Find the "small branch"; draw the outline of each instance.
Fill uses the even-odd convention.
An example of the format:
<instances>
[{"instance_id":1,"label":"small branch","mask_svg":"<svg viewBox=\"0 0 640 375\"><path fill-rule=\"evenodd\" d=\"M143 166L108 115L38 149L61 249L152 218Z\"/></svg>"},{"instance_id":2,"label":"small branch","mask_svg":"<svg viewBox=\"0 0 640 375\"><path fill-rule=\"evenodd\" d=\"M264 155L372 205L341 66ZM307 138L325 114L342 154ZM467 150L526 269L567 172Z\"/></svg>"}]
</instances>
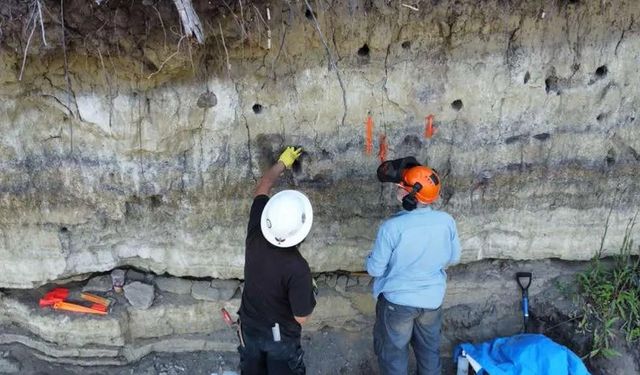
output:
<instances>
[{"instance_id":1,"label":"small branch","mask_svg":"<svg viewBox=\"0 0 640 375\"><path fill-rule=\"evenodd\" d=\"M169 61L179 53L180 49L180 45L183 40L186 36L187 35L183 35L178 42L177 46L177 50L166 59L164 60L156 71L147 76L147 79L149 79L160 72L166 63Z\"/></svg>"},{"instance_id":2,"label":"small branch","mask_svg":"<svg viewBox=\"0 0 640 375\"><path fill-rule=\"evenodd\" d=\"M188 50L189 54L190 61L192 69L192 73L195 74L196 72L196 71L193 58L192 48L191 43L187 43Z\"/></svg>"},{"instance_id":3,"label":"small branch","mask_svg":"<svg viewBox=\"0 0 640 375\"><path fill-rule=\"evenodd\" d=\"M42 37L44 46L48 46L45 35L45 32L43 22L43 18L42 13L40 0L36 0L40 22Z\"/></svg>"},{"instance_id":4,"label":"small branch","mask_svg":"<svg viewBox=\"0 0 640 375\"><path fill-rule=\"evenodd\" d=\"M97 47L97 51L99 56L105 79L105 83L108 83L108 75L107 75L105 66L103 58L99 44Z\"/></svg>"},{"instance_id":5,"label":"small branch","mask_svg":"<svg viewBox=\"0 0 640 375\"><path fill-rule=\"evenodd\" d=\"M267 49L271 50L271 30L269 24L266 22L258 8L254 5L253 6L260 19L265 26L267 30ZM267 9L267 17L269 21L270 19L270 12L268 7Z\"/></svg>"},{"instance_id":6,"label":"small branch","mask_svg":"<svg viewBox=\"0 0 640 375\"><path fill-rule=\"evenodd\" d=\"M163 32L164 36L164 49L165 53L167 49L167 42L166 44L167 39L167 35L163 20L159 11L155 5L152 5L152 7L156 12L159 18Z\"/></svg>"},{"instance_id":7,"label":"small branch","mask_svg":"<svg viewBox=\"0 0 640 375\"><path fill-rule=\"evenodd\" d=\"M239 18L227 3L227 2L223 0L223 3L228 10L230 11L233 16L235 21L241 30L242 36L242 41L246 38L248 38L248 34L244 26L244 20L243 18L241 23L239 20Z\"/></svg>"},{"instance_id":8,"label":"small branch","mask_svg":"<svg viewBox=\"0 0 640 375\"><path fill-rule=\"evenodd\" d=\"M287 28L285 26L284 21L282 24L282 30L283 28L281 42L277 53L275 58L274 59L271 64L272 65L271 70L271 77L272 75L275 82L276 78L276 74L275 70L276 68L276 64L282 51L284 44L287 32ZM270 77L265 77L265 81L263 83L261 87L261 90L265 86L269 78Z\"/></svg>"},{"instance_id":9,"label":"small branch","mask_svg":"<svg viewBox=\"0 0 640 375\"><path fill-rule=\"evenodd\" d=\"M62 107L68 111L67 115L71 117L73 114L72 110L59 99L55 96L51 94L40 94L40 96L45 97L49 97L53 99Z\"/></svg>"},{"instance_id":10,"label":"small branch","mask_svg":"<svg viewBox=\"0 0 640 375\"><path fill-rule=\"evenodd\" d=\"M27 42L24 52L22 64L20 74L18 80L21 81L22 79L28 51L30 43L36 27L36 21L34 18L33 22L33 26L32 28L29 36Z\"/></svg>"},{"instance_id":11,"label":"small branch","mask_svg":"<svg viewBox=\"0 0 640 375\"><path fill-rule=\"evenodd\" d=\"M418 7L403 3L401 5L405 7L415 11L419 11L419 8Z\"/></svg>"},{"instance_id":12,"label":"small branch","mask_svg":"<svg viewBox=\"0 0 640 375\"><path fill-rule=\"evenodd\" d=\"M218 21L222 42L225 52L227 68L230 73L231 68L231 64L230 66L228 51L226 46L224 37L220 22Z\"/></svg>"}]
</instances>

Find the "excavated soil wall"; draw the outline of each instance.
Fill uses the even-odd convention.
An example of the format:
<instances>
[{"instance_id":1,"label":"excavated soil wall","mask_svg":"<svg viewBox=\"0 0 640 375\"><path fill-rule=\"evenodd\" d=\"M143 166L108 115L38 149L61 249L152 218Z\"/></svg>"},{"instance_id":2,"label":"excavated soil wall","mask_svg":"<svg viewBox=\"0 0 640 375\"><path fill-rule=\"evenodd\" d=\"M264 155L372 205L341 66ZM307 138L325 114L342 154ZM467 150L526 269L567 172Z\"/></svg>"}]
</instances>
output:
<instances>
[{"instance_id":1,"label":"excavated soil wall","mask_svg":"<svg viewBox=\"0 0 640 375\"><path fill-rule=\"evenodd\" d=\"M449 314L443 349L463 340L513 333L518 328L517 293L509 273L488 281L504 261L535 260L549 265L541 295L554 296L553 279L574 273L574 262L616 253L629 221L638 211L640 187L639 74L638 2L593 0L435 0L410 3L370 0L252 2L192 1L204 31L202 44L185 34L175 4L190 1L9 0L0 5L0 316L2 345L20 343L48 361L83 365L131 363L149 353L177 350L233 350L233 333L224 330L216 309L237 307L238 297L203 299L164 291L155 286L156 300L148 310L136 310L124 301L105 319L70 317L38 309L36 301L53 282L73 284L117 268L134 268L154 275L208 283L242 279L245 228L254 185L285 145L301 145L305 150L300 166L285 174L275 189L296 188L308 194L314 206L314 228L300 249L324 288L310 331L319 334L323 328L365 332L372 319L373 305L367 280L351 274L362 270L379 222L399 208L392 187L378 184L374 171L381 160L412 155L438 169L445 185L436 208L448 211L457 221L465 264L454 269L447 297ZM370 115L373 121L372 153L368 153L365 122ZM426 117L432 114L435 133L426 132ZM557 320L571 316L566 312L541 314ZM638 242L640 233L636 226L629 234Z\"/></svg>"}]
</instances>

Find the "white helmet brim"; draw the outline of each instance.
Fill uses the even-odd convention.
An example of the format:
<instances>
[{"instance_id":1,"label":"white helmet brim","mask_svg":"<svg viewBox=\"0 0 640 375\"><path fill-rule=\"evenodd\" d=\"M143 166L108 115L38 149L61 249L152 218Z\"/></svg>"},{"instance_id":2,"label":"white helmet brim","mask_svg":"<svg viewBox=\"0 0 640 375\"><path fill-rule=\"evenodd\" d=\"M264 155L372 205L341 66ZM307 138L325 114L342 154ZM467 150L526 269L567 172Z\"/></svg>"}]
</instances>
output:
<instances>
[{"instance_id":1,"label":"white helmet brim","mask_svg":"<svg viewBox=\"0 0 640 375\"><path fill-rule=\"evenodd\" d=\"M304 240L309 233L311 229L313 221L313 211L311 203L306 195L296 190L283 190L272 197L267 203L261 215L261 230L265 238L270 243L278 247L284 248L295 246ZM279 236L274 232L270 221L277 220L277 216L287 214L287 212L283 212L277 207L278 201L283 199L289 200L296 203L302 214L295 230L285 236Z\"/></svg>"}]
</instances>

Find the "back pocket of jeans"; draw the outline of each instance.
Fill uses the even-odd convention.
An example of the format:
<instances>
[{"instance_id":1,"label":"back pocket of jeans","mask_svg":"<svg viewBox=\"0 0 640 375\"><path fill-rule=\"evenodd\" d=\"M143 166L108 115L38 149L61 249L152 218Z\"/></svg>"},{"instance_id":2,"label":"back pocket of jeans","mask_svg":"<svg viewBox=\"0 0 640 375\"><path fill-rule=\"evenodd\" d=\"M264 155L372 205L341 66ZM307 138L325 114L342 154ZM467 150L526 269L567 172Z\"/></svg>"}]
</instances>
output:
<instances>
[{"instance_id":1,"label":"back pocket of jeans","mask_svg":"<svg viewBox=\"0 0 640 375\"><path fill-rule=\"evenodd\" d=\"M414 316L412 312L407 309L397 308L393 310L387 308L385 311L384 327L387 332L387 336L390 342L397 348L401 348L408 344L412 335L413 327L413 322Z\"/></svg>"},{"instance_id":2,"label":"back pocket of jeans","mask_svg":"<svg viewBox=\"0 0 640 375\"><path fill-rule=\"evenodd\" d=\"M436 310L424 310L418 318L418 323L422 326L431 326L438 323L442 318L442 310L443 309L439 308Z\"/></svg>"}]
</instances>

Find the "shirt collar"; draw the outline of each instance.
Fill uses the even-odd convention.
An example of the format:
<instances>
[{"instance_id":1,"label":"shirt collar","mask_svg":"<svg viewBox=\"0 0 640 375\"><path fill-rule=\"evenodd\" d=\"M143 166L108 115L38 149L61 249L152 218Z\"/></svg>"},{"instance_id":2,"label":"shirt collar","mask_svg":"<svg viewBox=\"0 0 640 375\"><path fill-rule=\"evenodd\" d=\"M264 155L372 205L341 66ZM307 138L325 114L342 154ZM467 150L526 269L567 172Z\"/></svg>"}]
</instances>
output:
<instances>
[{"instance_id":1,"label":"shirt collar","mask_svg":"<svg viewBox=\"0 0 640 375\"><path fill-rule=\"evenodd\" d=\"M403 209L399 211L394 215L396 216L405 215L415 213L419 213L428 212L433 210L433 209L430 204L429 206L424 207L420 208L417 208L411 211L408 211Z\"/></svg>"}]
</instances>

